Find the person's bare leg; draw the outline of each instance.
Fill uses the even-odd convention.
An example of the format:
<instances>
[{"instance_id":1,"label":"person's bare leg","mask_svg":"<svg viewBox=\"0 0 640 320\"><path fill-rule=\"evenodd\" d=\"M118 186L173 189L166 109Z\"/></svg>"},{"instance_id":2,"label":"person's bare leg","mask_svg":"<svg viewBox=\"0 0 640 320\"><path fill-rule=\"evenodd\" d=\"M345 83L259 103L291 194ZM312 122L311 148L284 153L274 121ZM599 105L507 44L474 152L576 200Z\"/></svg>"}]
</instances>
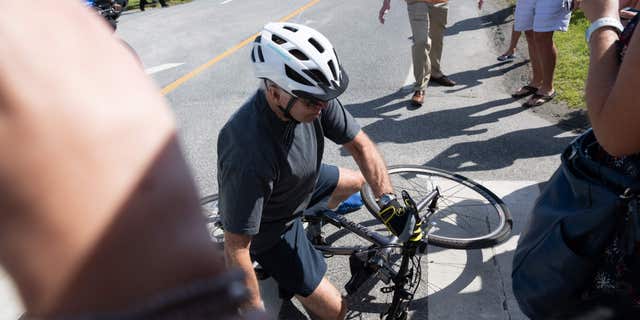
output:
<instances>
[{"instance_id":1,"label":"person's bare leg","mask_svg":"<svg viewBox=\"0 0 640 320\"><path fill-rule=\"evenodd\" d=\"M542 68L539 59L537 55L536 44L534 36L534 32L532 30L524 31L527 42L528 50L530 59L531 71L531 75L529 83L527 85L520 88L515 92L514 91L513 96L523 96L535 93L531 91L531 88L540 88L542 81Z\"/></svg>"},{"instance_id":2,"label":"person's bare leg","mask_svg":"<svg viewBox=\"0 0 640 320\"><path fill-rule=\"evenodd\" d=\"M538 93L542 95L548 95L554 92L553 82L554 72L556 64L557 54L557 50L553 41L553 32L534 32L536 55L540 63L541 77L541 84Z\"/></svg>"},{"instance_id":3,"label":"person's bare leg","mask_svg":"<svg viewBox=\"0 0 640 320\"><path fill-rule=\"evenodd\" d=\"M357 192L361 189L365 182L363 175L358 171L356 171L344 168L339 168L339 178L338 183L329 200L328 205L330 209L336 208L339 204L353 194Z\"/></svg>"},{"instance_id":4,"label":"person's bare leg","mask_svg":"<svg viewBox=\"0 0 640 320\"><path fill-rule=\"evenodd\" d=\"M296 296L297 299L302 303L305 308L311 315L313 319L330 320L340 320L345 318L347 310L346 302L342 297L340 293L335 286L329 282L326 278L323 278L319 285L310 296L306 297Z\"/></svg>"},{"instance_id":5,"label":"person's bare leg","mask_svg":"<svg viewBox=\"0 0 640 320\"><path fill-rule=\"evenodd\" d=\"M524 32L527 40L528 48L530 59L532 74L530 85L536 87L540 87L542 83L542 66L538 54L538 52L533 30L529 30Z\"/></svg>"},{"instance_id":6,"label":"person's bare leg","mask_svg":"<svg viewBox=\"0 0 640 320\"><path fill-rule=\"evenodd\" d=\"M521 35L521 32L517 31L516 32L512 26L512 31L509 46L506 51L501 55L506 56L507 56L515 54L517 46L517 44Z\"/></svg>"}]
</instances>

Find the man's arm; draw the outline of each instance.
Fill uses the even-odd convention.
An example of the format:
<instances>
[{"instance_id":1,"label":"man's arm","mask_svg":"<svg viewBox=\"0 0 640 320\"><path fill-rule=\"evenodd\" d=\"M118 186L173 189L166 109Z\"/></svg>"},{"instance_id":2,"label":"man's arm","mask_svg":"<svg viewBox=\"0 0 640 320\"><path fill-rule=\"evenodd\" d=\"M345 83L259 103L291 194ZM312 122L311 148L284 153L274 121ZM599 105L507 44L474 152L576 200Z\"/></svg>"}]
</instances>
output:
<instances>
[{"instance_id":1,"label":"man's arm","mask_svg":"<svg viewBox=\"0 0 640 320\"><path fill-rule=\"evenodd\" d=\"M360 169L367 182L371 187L377 197L386 193L392 193L393 189L390 183L386 165L381 155L378 151L375 145L367 135L362 131L360 131L353 140L345 144L344 147L350 152Z\"/></svg>"},{"instance_id":2,"label":"man's arm","mask_svg":"<svg viewBox=\"0 0 640 320\"><path fill-rule=\"evenodd\" d=\"M264 310L264 306L261 299L257 279L253 268L253 264L251 260L249 251L251 240L251 236L233 233L224 231L224 250L226 262L229 267L236 267L242 270L245 274L245 282L250 294L250 298L247 305L242 308L246 310L251 310L255 309Z\"/></svg>"}]
</instances>

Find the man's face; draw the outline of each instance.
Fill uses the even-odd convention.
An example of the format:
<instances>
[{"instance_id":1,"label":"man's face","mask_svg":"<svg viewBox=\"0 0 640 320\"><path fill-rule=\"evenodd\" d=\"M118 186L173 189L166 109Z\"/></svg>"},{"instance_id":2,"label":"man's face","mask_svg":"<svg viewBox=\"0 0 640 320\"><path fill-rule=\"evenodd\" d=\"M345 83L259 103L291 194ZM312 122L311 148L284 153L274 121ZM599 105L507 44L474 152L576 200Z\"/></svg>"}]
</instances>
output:
<instances>
[{"instance_id":1,"label":"man's face","mask_svg":"<svg viewBox=\"0 0 640 320\"><path fill-rule=\"evenodd\" d=\"M300 122L311 122L320 116L322 110L328 106L327 102L315 99L302 98L298 98L295 103L290 112L293 118Z\"/></svg>"},{"instance_id":2,"label":"man's face","mask_svg":"<svg viewBox=\"0 0 640 320\"><path fill-rule=\"evenodd\" d=\"M311 122L320 116L322 110L328 106L328 102L310 98L296 98L296 100L289 112L294 119L300 122L305 123ZM271 88L278 91L278 104L284 108L286 107L293 96L280 88Z\"/></svg>"}]
</instances>

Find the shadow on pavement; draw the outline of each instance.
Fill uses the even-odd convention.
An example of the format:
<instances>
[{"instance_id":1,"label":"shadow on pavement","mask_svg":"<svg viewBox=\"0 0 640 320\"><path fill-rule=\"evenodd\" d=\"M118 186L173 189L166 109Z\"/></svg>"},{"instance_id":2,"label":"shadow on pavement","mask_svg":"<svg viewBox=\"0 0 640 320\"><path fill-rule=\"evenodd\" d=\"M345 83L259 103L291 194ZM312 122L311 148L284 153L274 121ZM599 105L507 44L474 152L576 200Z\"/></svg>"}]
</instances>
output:
<instances>
[{"instance_id":1,"label":"shadow on pavement","mask_svg":"<svg viewBox=\"0 0 640 320\"><path fill-rule=\"evenodd\" d=\"M510 238L498 246L482 250L449 250L429 245L429 252L422 260L422 281L418 292L410 307L410 319L477 319L479 314L491 315L494 319L526 319L519 309L511 288L511 265L516 243L528 218L535 199L535 195L539 194L537 183L513 191L502 198L512 213L514 225ZM378 319L380 313L387 309L392 296L381 297L379 291L381 283L376 277L362 286L357 293L348 297L350 308L347 319ZM307 319L292 304L288 304L280 315L280 319ZM330 243L348 235L342 229L326 238ZM372 219L360 223L369 227L380 224ZM442 274L452 276L448 279L441 279ZM344 283L335 283L337 287L342 287Z\"/></svg>"},{"instance_id":2,"label":"shadow on pavement","mask_svg":"<svg viewBox=\"0 0 640 320\"><path fill-rule=\"evenodd\" d=\"M498 110L490 113L481 115L476 115L490 109L506 105L513 102L513 98L505 98L470 106L436 111L424 114L420 114L406 119L397 119L402 115L398 113L389 115L383 114L406 106L406 102L400 102L385 106L380 106L368 101L362 104L345 106L356 118L365 117L377 117L381 119L362 128L376 143L387 142L393 142L401 144L406 144L433 139L441 139L464 135L467 136L485 133L488 129L471 129L479 125L496 122L502 119L526 110L518 106L510 108ZM428 108L428 100L423 108ZM396 96L397 92L391 95Z\"/></svg>"},{"instance_id":3,"label":"shadow on pavement","mask_svg":"<svg viewBox=\"0 0 640 320\"><path fill-rule=\"evenodd\" d=\"M544 127L515 131L483 141L478 141L459 143L451 146L428 162L425 165L456 172L471 171L484 171L505 168L513 165L516 160L521 159L557 155L569 144L573 137L556 137L560 132L555 125ZM486 156L489 154L500 155L495 157Z\"/></svg>"},{"instance_id":4,"label":"shadow on pavement","mask_svg":"<svg viewBox=\"0 0 640 320\"><path fill-rule=\"evenodd\" d=\"M520 236L528 218L535 199L532 195L538 195L538 185L533 184L514 191L503 197L503 201L507 204L511 212L514 223L510 237L501 244L483 252L478 250L468 251L468 259L474 254L480 255L480 259L475 259L467 260L466 269L460 276L465 278L474 277L479 277L478 281L482 284L480 290L465 290L469 280L460 282L465 287L455 286L448 286L442 290L429 295L430 312L428 316L432 319L476 319L478 314L489 313L496 319L510 319L514 320L529 319L521 313L513 294L511 284L512 261L516 246L516 238ZM481 253L491 253L491 256L483 257Z\"/></svg>"},{"instance_id":5,"label":"shadow on pavement","mask_svg":"<svg viewBox=\"0 0 640 320\"><path fill-rule=\"evenodd\" d=\"M511 22L509 18L513 13L515 6L510 6L487 15L461 20L446 28L445 32L445 36L451 36L466 31L470 31L485 28L496 26ZM477 5L474 1L472 5Z\"/></svg>"},{"instance_id":6,"label":"shadow on pavement","mask_svg":"<svg viewBox=\"0 0 640 320\"><path fill-rule=\"evenodd\" d=\"M527 64L529 61L522 61L515 63L508 61L500 62L474 70L468 70L449 75L450 78L457 81L458 85L451 89L444 91L447 93L455 93L481 85L483 80L495 77L501 77L506 73Z\"/></svg>"}]
</instances>

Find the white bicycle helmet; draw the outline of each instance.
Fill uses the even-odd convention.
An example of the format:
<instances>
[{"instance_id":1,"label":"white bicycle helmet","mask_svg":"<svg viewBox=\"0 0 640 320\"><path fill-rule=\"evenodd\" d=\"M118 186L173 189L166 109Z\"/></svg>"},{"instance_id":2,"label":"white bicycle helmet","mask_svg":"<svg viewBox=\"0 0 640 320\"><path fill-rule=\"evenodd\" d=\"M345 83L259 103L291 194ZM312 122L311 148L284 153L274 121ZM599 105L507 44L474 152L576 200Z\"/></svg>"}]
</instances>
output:
<instances>
[{"instance_id":1,"label":"white bicycle helmet","mask_svg":"<svg viewBox=\"0 0 640 320\"><path fill-rule=\"evenodd\" d=\"M346 73L340 64L335 51L328 39L319 32L307 26L291 23L268 23L253 43L251 54L251 59L257 78L269 79L288 92L298 97L311 98L327 101L336 98L346 90L349 81Z\"/></svg>"}]
</instances>

